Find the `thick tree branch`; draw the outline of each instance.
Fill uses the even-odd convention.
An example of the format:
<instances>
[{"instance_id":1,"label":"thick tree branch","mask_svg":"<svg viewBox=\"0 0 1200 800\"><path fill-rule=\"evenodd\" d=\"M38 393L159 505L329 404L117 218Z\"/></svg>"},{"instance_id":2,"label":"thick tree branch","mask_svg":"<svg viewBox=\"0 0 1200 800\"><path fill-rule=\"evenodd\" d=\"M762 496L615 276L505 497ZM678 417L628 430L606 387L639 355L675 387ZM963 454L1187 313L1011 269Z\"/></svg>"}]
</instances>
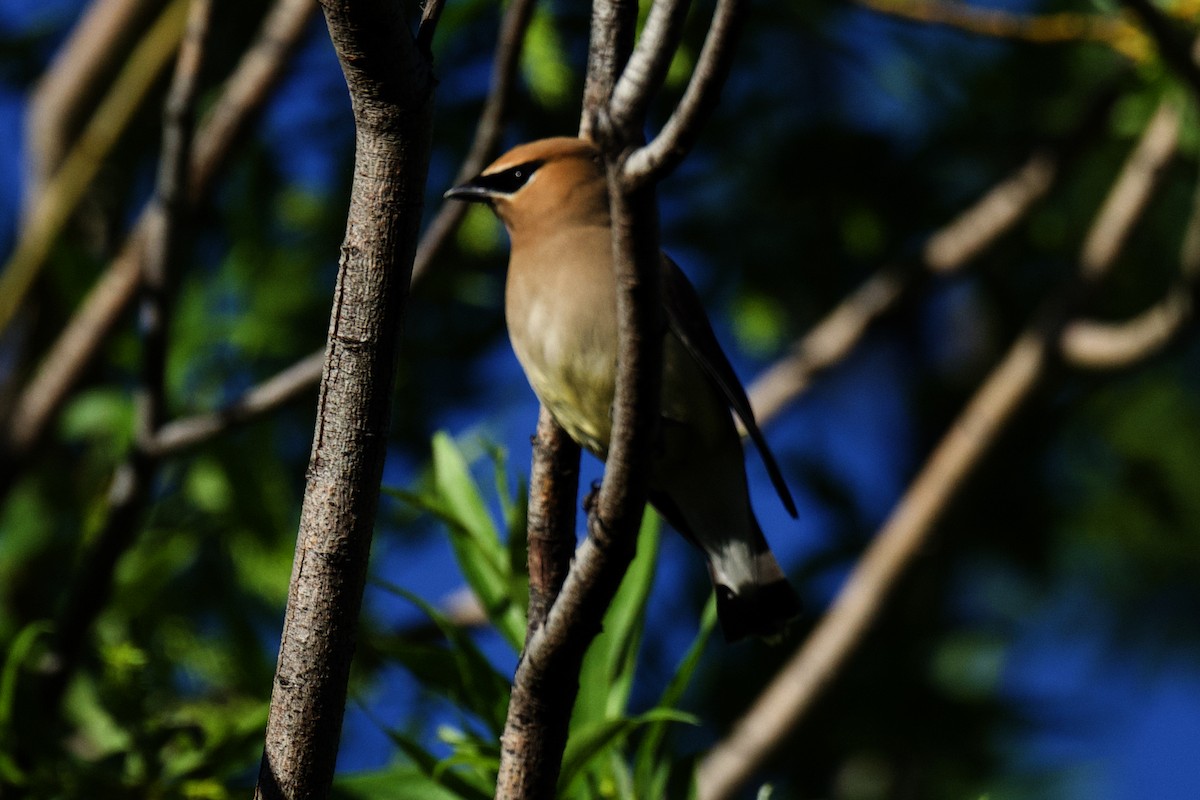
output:
<instances>
[{"instance_id":1,"label":"thick tree branch","mask_svg":"<svg viewBox=\"0 0 1200 800\"><path fill-rule=\"evenodd\" d=\"M356 129L354 179L332 313L312 449L256 798L326 798L332 783L385 451L398 337L417 244L429 153L433 80L431 66L409 33L400 6L386 0L326 0L323 10L350 92Z\"/></svg>"},{"instance_id":2,"label":"thick tree branch","mask_svg":"<svg viewBox=\"0 0 1200 800\"><path fill-rule=\"evenodd\" d=\"M1048 304L1034 323L1017 340L999 366L990 375L943 438L854 569L833 604L808 639L779 672L726 737L711 750L698 767L697 784L701 800L722 800L731 796L762 767L786 734L800 724L858 647L868 630L882 614L889 596L931 538L942 513L1013 416L1045 376L1064 320L1080 294L1076 283L1064 289L1061 300ZM1111 189L1086 238L1083 250L1102 234L1096 229L1104 225L1115 242L1123 242L1146 204L1113 202L1112 197L1126 192L1129 171L1140 171L1151 177L1160 175L1163 163L1145 158L1146 140L1162 136L1157 124L1152 120ZM1077 283L1092 286L1112 268L1119 250L1096 249L1107 260L1081 261ZM1172 154L1155 150L1163 160ZM1122 209L1120 213L1105 211L1112 206Z\"/></svg>"}]
</instances>

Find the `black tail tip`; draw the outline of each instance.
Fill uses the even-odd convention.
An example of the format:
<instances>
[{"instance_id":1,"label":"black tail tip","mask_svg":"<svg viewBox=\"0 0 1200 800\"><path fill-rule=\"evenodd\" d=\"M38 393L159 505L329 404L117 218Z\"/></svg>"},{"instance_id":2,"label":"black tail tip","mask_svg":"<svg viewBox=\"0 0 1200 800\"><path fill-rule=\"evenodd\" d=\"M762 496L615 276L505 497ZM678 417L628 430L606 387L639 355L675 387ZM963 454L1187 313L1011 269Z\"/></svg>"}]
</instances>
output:
<instances>
[{"instance_id":1,"label":"black tail tip","mask_svg":"<svg viewBox=\"0 0 1200 800\"><path fill-rule=\"evenodd\" d=\"M731 643L752 636L772 642L782 639L790 623L800 615L802 608L799 597L785 578L768 583L749 587L737 594L723 584L716 587L718 619L726 641Z\"/></svg>"}]
</instances>

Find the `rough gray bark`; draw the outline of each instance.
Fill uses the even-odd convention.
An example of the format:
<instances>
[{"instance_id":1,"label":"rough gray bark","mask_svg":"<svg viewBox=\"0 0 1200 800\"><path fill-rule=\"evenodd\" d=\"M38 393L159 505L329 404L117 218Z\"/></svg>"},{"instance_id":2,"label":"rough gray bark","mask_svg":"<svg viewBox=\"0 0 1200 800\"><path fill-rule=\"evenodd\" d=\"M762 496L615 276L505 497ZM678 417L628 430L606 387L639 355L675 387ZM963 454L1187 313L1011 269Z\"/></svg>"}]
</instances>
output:
<instances>
[{"instance_id":1,"label":"rough gray bark","mask_svg":"<svg viewBox=\"0 0 1200 800\"><path fill-rule=\"evenodd\" d=\"M349 87L356 126L356 156L347 225L335 291L311 457L256 798L326 798L331 787L377 504L391 400L397 341L417 243L429 152L433 82L428 45L434 13L414 38L406 26L398 3L381 0L327 0L323 11Z\"/></svg>"}]
</instances>

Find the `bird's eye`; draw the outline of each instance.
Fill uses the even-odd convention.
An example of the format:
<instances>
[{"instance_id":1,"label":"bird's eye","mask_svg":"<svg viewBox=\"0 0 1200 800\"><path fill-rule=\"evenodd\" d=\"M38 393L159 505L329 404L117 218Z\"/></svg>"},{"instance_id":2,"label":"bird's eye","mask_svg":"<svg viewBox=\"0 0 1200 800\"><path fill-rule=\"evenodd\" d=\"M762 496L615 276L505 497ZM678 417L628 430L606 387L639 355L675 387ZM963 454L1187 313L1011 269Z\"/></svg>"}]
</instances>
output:
<instances>
[{"instance_id":1,"label":"bird's eye","mask_svg":"<svg viewBox=\"0 0 1200 800\"><path fill-rule=\"evenodd\" d=\"M486 175L476 179L476 183L498 194L514 194L519 190L531 179L538 168L542 165L543 161L533 161L517 165L508 169Z\"/></svg>"}]
</instances>

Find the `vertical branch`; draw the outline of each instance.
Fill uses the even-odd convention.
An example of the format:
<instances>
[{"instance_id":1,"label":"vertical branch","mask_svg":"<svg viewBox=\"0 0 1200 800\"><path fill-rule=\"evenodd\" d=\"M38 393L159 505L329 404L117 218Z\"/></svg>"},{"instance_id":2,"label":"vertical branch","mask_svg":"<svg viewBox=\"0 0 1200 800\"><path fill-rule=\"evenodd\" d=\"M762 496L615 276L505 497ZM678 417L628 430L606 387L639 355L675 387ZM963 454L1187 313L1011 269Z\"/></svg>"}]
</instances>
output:
<instances>
[{"instance_id":1,"label":"vertical branch","mask_svg":"<svg viewBox=\"0 0 1200 800\"><path fill-rule=\"evenodd\" d=\"M145 256L147 292L143 298L142 384L139 390L137 434L130 457L116 469L109 491L105 520L82 558L55 625L55 657L42 691L46 707L56 709L76 666L90 627L107 602L117 561L136 538L158 459L152 453L157 427L163 423L164 391L163 378L166 349L167 269L179 259L186 221L187 169L192 142L192 123L202 67L210 40L213 0L190 0L186 27L163 115L163 148L159 160L158 177Z\"/></svg>"},{"instance_id":2,"label":"vertical branch","mask_svg":"<svg viewBox=\"0 0 1200 800\"><path fill-rule=\"evenodd\" d=\"M540 413L537 429L533 442L534 454L530 483L530 497L528 517L528 564L530 577L527 642L541 626L567 575L574 552L575 501L579 479L580 448L557 424L549 412L543 408Z\"/></svg>"},{"instance_id":3,"label":"vertical branch","mask_svg":"<svg viewBox=\"0 0 1200 800\"><path fill-rule=\"evenodd\" d=\"M356 132L354 179L334 298L315 431L261 765L255 798L326 798L332 783L384 458L398 337L417 243L430 145L433 80L427 49L436 12L420 33L422 48L416 45L398 5L384 0L326 0L323 10L351 96Z\"/></svg>"},{"instance_id":4,"label":"vertical branch","mask_svg":"<svg viewBox=\"0 0 1200 800\"><path fill-rule=\"evenodd\" d=\"M585 81L579 134L581 138L597 140L599 117L607 116L610 98L633 48L637 15L637 0L593 0L587 69Z\"/></svg>"}]
</instances>

